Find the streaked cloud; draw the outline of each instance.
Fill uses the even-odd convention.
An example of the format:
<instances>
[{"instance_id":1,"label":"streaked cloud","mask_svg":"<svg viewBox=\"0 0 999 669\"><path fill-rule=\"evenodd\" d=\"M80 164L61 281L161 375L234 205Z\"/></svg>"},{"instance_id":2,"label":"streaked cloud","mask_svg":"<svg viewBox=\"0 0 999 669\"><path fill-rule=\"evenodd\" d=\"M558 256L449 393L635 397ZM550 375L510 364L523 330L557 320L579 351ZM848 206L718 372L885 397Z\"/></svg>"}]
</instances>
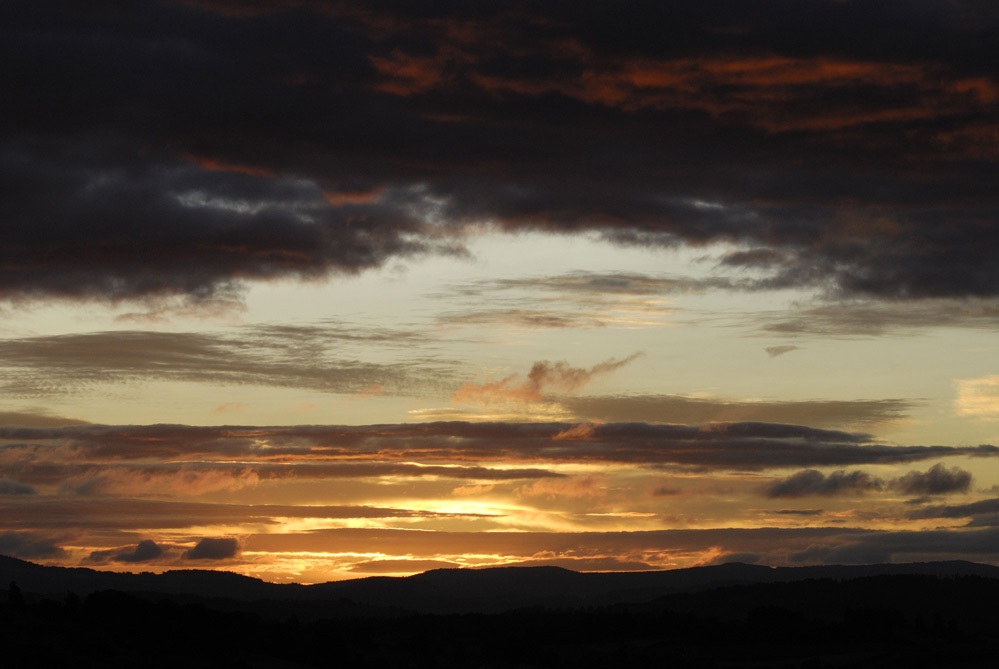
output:
<instances>
[{"instance_id":1,"label":"streaked cloud","mask_svg":"<svg viewBox=\"0 0 999 669\"><path fill-rule=\"evenodd\" d=\"M377 384L384 391L405 394L416 388L449 390L456 381L446 360L430 361L421 358L389 364L339 357L337 344L361 340L372 346L413 346L419 338L410 332L352 330L335 326L253 326L231 334L197 332L113 331L0 340L0 364L8 370L0 386L10 396L32 396L67 393L96 384L116 384L133 381L176 381L303 388L332 393L362 394Z\"/></svg>"},{"instance_id":2,"label":"streaked cloud","mask_svg":"<svg viewBox=\"0 0 999 669\"><path fill-rule=\"evenodd\" d=\"M560 399L561 403L579 418L611 422L630 421L692 424L708 422L743 421L747 420L808 425L818 427L869 427L906 418L916 403L904 399L812 401L807 400L775 401L757 401L675 395L634 395L630 396L585 396Z\"/></svg>"},{"instance_id":3,"label":"streaked cloud","mask_svg":"<svg viewBox=\"0 0 999 669\"><path fill-rule=\"evenodd\" d=\"M709 469L740 469L755 470L783 467L902 463L960 455L987 457L999 455L999 448L988 444L974 447L885 445L872 441L868 435L793 425L755 422L713 423L700 426L635 423L593 424L575 434L570 423L474 423L452 422L363 426L219 427L169 426L89 426L58 428L0 428L0 438L9 442L5 449L13 463L20 452L28 463L66 457L120 461L152 458L169 459L203 458L207 461L240 459L261 462L302 459L314 461L380 459L402 464L408 461L463 463L474 462L620 462L652 466L677 465Z\"/></svg>"},{"instance_id":4,"label":"streaked cloud","mask_svg":"<svg viewBox=\"0 0 999 669\"><path fill-rule=\"evenodd\" d=\"M888 335L908 335L930 328L960 327L965 328L994 329L999 323L999 302L991 298L969 298L959 299L929 299L885 302L875 301L836 301L798 306L782 313L770 313L752 316L750 320L763 331L784 335L868 337Z\"/></svg>"}]
</instances>

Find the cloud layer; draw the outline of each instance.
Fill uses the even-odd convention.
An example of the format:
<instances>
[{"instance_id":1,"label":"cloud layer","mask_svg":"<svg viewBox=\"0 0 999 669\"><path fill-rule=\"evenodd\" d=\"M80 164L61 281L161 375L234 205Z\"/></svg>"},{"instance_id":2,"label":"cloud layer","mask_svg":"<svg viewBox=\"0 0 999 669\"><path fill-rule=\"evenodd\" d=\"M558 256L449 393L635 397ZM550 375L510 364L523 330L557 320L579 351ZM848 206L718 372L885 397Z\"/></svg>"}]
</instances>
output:
<instances>
[{"instance_id":1,"label":"cloud layer","mask_svg":"<svg viewBox=\"0 0 999 669\"><path fill-rule=\"evenodd\" d=\"M6 237L0 256L0 296L10 299L55 297L117 300L180 295L193 302L237 299L243 281L357 272L393 257L432 252L456 253L469 226L489 224L504 230L595 231L619 243L668 245L726 240L746 247L726 265L765 271L771 286L806 285L883 298L997 296L999 277L990 251L998 245L995 113L999 84L992 51L999 20L991 6L975 2L878 3L826 1L809 3L807 21L795 2L720 2L695 8L647 3L610 13L598 4L558 3L526 9L515 3L490 3L450 13L440 4L257 1L236 12L229 3L163 1L125 8L61 6L58 12L27 0L4 3L0 41L4 63L0 163Z\"/></svg>"}]
</instances>

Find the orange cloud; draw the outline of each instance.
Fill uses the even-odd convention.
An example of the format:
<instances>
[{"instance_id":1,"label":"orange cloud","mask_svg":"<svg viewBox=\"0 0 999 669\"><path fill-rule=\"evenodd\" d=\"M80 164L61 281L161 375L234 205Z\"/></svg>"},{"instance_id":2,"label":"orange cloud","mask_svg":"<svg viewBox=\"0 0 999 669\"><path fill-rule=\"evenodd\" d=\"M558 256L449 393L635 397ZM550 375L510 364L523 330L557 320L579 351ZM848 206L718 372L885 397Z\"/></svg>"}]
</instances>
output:
<instances>
[{"instance_id":1,"label":"orange cloud","mask_svg":"<svg viewBox=\"0 0 999 669\"><path fill-rule=\"evenodd\" d=\"M511 375L499 381L476 384L471 382L463 384L453 396L452 402L457 403L465 402L486 404L512 402L525 402L538 401L547 393L555 392L567 394L580 390L596 376L611 373L636 359L642 353L637 353L621 360L610 359L589 369L570 367L566 361L555 362L541 361L534 363L525 381L518 381L517 375Z\"/></svg>"},{"instance_id":2,"label":"orange cloud","mask_svg":"<svg viewBox=\"0 0 999 669\"><path fill-rule=\"evenodd\" d=\"M346 205L367 204L377 201L382 194L384 189L380 187L366 191L333 191L323 190L323 196L333 207L341 207Z\"/></svg>"},{"instance_id":3,"label":"orange cloud","mask_svg":"<svg viewBox=\"0 0 999 669\"><path fill-rule=\"evenodd\" d=\"M666 60L648 58L605 59L580 48L559 54L577 61L585 70L576 78L520 78L516 75L469 72L464 79L497 96L507 93L536 97L556 93L588 103L634 111L645 109L695 109L708 112L712 117L730 117L775 132L802 130L836 130L869 123L904 121L942 116L990 105L999 97L999 85L985 77L948 80L947 73L931 66L828 58L791 58L782 56L685 58ZM437 61L436 79L423 70L417 77L414 63L394 52L395 68L384 66L378 69L385 75L395 78L381 89L404 96L445 84L439 73L443 63ZM864 87L873 90L907 89L918 92L879 107L869 105L859 110L844 98L843 104L829 104L829 90ZM453 57L448 66L462 67Z\"/></svg>"},{"instance_id":4,"label":"orange cloud","mask_svg":"<svg viewBox=\"0 0 999 669\"><path fill-rule=\"evenodd\" d=\"M394 95L407 96L426 91L440 84L442 80L444 63L439 56L429 57L414 56L395 49L386 57L371 56L370 60L375 69L386 78L375 88Z\"/></svg>"},{"instance_id":5,"label":"orange cloud","mask_svg":"<svg viewBox=\"0 0 999 669\"><path fill-rule=\"evenodd\" d=\"M62 485L63 489L85 494L124 496L167 495L195 495L226 490L230 491L257 485L261 479L253 469L227 470L183 466L177 469L119 469L109 468L92 470L82 475L69 478Z\"/></svg>"},{"instance_id":6,"label":"orange cloud","mask_svg":"<svg viewBox=\"0 0 999 669\"><path fill-rule=\"evenodd\" d=\"M210 171L217 171L234 172L254 176L273 178L276 176L274 172L268 169L258 166L226 162L222 160L214 158L190 154L186 154L184 158L189 161L195 163L199 168Z\"/></svg>"},{"instance_id":7,"label":"orange cloud","mask_svg":"<svg viewBox=\"0 0 999 669\"><path fill-rule=\"evenodd\" d=\"M601 478L592 476L546 480L540 479L517 489L516 494L522 497L543 497L547 499L597 497L603 496L606 492Z\"/></svg>"},{"instance_id":8,"label":"orange cloud","mask_svg":"<svg viewBox=\"0 0 999 669\"><path fill-rule=\"evenodd\" d=\"M219 405L212 410L212 413L219 414L237 412L241 411L246 408L246 404L242 402L230 402Z\"/></svg>"}]
</instances>

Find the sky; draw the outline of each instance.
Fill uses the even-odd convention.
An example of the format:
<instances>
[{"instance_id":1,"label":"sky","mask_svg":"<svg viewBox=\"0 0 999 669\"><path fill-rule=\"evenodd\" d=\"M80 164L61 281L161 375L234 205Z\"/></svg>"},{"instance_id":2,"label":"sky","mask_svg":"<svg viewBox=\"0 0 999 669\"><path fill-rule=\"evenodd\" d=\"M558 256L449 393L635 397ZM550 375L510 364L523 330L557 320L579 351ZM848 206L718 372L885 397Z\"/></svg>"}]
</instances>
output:
<instances>
[{"instance_id":1,"label":"sky","mask_svg":"<svg viewBox=\"0 0 999 669\"><path fill-rule=\"evenodd\" d=\"M586 572L665 569L737 561L777 566L963 559L999 565L999 68L999 6L968 0L720 0L716 2L414 2L294 0L11 1L0 4L0 503L0 553L46 564L116 570L223 569L274 581L307 583L453 567L555 565Z\"/></svg>"}]
</instances>

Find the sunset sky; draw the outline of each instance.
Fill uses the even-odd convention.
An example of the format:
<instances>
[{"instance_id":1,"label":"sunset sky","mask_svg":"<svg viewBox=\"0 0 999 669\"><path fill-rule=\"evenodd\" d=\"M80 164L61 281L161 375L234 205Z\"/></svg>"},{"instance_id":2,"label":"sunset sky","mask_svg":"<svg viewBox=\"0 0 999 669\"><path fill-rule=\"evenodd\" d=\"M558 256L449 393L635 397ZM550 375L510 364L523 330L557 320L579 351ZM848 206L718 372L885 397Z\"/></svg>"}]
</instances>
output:
<instances>
[{"instance_id":1,"label":"sunset sky","mask_svg":"<svg viewBox=\"0 0 999 669\"><path fill-rule=\"evenodd\" d=\"M49 564L119 570L224 569L284 583L409 574L439 567L552 564L583 571L676 568L735 560L777 565L964 559L999 564L999 6L966 0L748 0L634 3L263 0L11 1L0 9L0 553Z\"/></svg>"}]
</instances>

